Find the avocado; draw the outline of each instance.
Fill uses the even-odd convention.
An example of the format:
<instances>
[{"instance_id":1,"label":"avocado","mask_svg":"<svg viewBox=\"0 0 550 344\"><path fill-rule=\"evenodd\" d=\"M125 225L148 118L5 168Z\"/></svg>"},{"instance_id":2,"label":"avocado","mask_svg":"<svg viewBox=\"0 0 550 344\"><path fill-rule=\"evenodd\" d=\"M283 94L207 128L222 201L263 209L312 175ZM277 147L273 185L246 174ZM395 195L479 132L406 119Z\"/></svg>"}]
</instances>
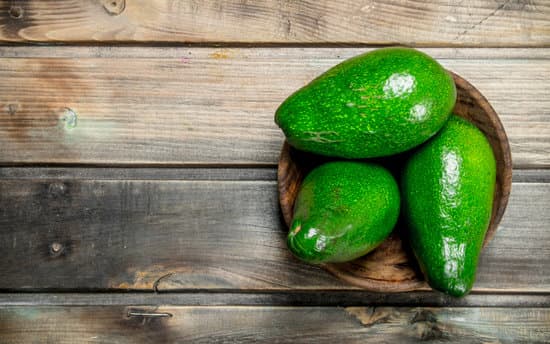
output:
<instances>
[{"instance_id":1,"label":"avocado","mask_svg":"<svg viewBox=\"0 0 550 344\"><path fill-rule=\"evenodd\" d=\"M428 282L434 288L456 297L464 296L470 291L475 280L478 260L491 216L496 178L496 164L492 149L484 134L474 125L462 118L453 115L440 132L411 155L404 168L401 184L403 213L408 229L411 247Z\"/></svg>"},{"instance_id":2,"label":"avocado","mask_svg":"<svg viewBox=\"0 0 550 344\"><path fill-rule=\"evenodd\" d=\"M344 161L333 161L319 166L312 170L303 181L295 202L294 213L287 239L288 248L299 258L310 263L345 262L359 257L374 249L390 234L398 218L400 206L400 197L397 183L391 174L379 165L364 162Z\"/></svg>"},{"instance_id":3,"label":"avocado","mask_svg":"<svg viewBox=\"0 0 550 344\"><path fill-rule=\"evenodd\" d=\"M424 142L436 133L445 123L453 108L456 98L456 89L453 79L440 64L426 54L410 48L395 47L380 49L351 58L335 66L287 98L278 108L275 115L275 122L283 131L290 145L301 150L323 155L354 159L387 156L408 150Z\"/></svg>"}]
</instances>

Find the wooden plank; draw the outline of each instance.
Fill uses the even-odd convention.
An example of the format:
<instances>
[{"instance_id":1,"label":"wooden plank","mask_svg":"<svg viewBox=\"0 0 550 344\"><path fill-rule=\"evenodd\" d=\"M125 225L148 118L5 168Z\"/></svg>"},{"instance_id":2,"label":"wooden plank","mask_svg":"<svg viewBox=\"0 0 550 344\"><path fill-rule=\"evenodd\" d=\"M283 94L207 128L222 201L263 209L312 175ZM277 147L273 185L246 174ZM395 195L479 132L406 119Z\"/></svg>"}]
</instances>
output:
<instances>
[{"instance_id":1,"label":"wooden plank","mask_svg":"<svg viewBox=\"0 0 550 344\"><path fill-rule=\"evenodd\" d=\"M255 164L271 165L276 164L283 137L272 120L277 107L288 95L334 64L370 49L346 48L129 48L101 48L43 47L18 49L0 48L0 132L0 164L85 164L182 166L208 164L250 165ZM515 168L548 168L550 164L550 96L546 83L550 74L550 49L505 49L428 49L444 65L469 80L485 94L500 115L510 138Z\"/></svg>"},{"instance_id":2,"label":"wooden plank","mask_svg":"<svg viewBox=\"0 0 550 344\"><path fill-rule=\"evenodd\" d=\"M463 298L454 298L441 293L430 291L407 292L401 293L380 293L356 290L301 291L289 290L283 291L226 292L222 291L184 292L164 292L84 293L0 293L0 307L7 306L119 306L131 305L152 306L164 305L183 306L321 306L325 307L334 306L344 307L353 306L376 306L471 307L526 307L533 308L550 307L550 293L533 293L527 294L497 293L493 294L474 292Z\"/></svg>"},{"instance_id":3,"label":"wooden plank","mask_svg":"<svg viewBox=\"0 0 550 344\"><path fill-rule=\"evenodd\" d=\"M363 343L367 341L403 343L426 341L438 343L448 342L459 343L545 343L550 337L550 308L445 308L353 307L344 308L328 307L181 307L171 306L149 307L98 306L82 307L38 307L0 307L0 336L3 343L10 344L38 342L71 343L177 343L182 342L205 343L336 343Z\"/></svg>"},{"instance_id":4,"label":"wooden plank","mask_svg":"<svg viewBox=\"0 0 550 344\"><path fill-rule=\"evenodd\" d=\"M84 180L68 178L64 180L54 179L0 180L0 250L4 255L0 263L0 289L16 291L29 290L184 290L188 291L205 290L355 290L319 268L302 263L292 257L285 245L285 229L280 220L275 181ZM475 290L479 292L550 292L550 214L545 210L550 201L550 183L515 183L506 215L497 234L482 255Z\"/></svg>"},{"instance_id":5,"label":"wooden plank","mask_svg":"<svg viewBox=\"0 0 550 344\"><path fill-rule=\"evenodd\" d=\"M2 0L0 4L0 42L155 42L278 43L327 43L437 45L476 46L537 46L550 44L550 6L545 0L520 1L500 1L478 0L463 2L436 1L372 0L342 0L337 2L328 0L284 1L265 0L255 1L230 0L188 1L175 2L167 0L106 0L85 2L77 1L14 1Z\"/></svg>"}]
</instances>

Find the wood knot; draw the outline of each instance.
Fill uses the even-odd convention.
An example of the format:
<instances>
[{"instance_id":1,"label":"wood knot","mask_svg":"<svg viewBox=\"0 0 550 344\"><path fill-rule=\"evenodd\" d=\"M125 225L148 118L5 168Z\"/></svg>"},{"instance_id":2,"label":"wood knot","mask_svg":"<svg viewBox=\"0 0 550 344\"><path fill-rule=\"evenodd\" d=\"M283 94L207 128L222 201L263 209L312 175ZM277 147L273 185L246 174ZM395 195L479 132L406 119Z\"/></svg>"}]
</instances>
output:
<instances>
[{"instance_id":1,"label":"wood knot","mask_svg":"<svg viewBox=\"0 0 550 344\"><path fill-rule=\"evenodd\" d=\"M64 195L67 191L67 187L64 183L58 182L54 182L48 185L48 193L50 196L55 198Z\"/></svg>"},{"instance_id":2,"label":"wood knot","mask_svg":"<svg viewBox=\"0 0 550 344\"><path fill-rule=\"evenodd\" d=\"M421 340L429 340L442 339L445 335L438 325L437 317L434 313L428 310L420 310L413 315L409 322L412 326L414 334Z\"/></svg>"},{"instance_id":3,"label":"wood knot","mask_svg":"<svg viewBox=\"0 0 550 344\"><path fill-rule=\"evenodd\" d=\"M20 19L23 17L24 13L24 11L22 7L18 6L11 6L8 11L9 16L14 19Z\"/></svg>"},{"instance_id":4,"label":"wood knot","mask_svg":"<svg viewBox=\"0 0 550 344\"><path fill-rule=\"evenodd\" d=\"M19 108L18 104L15 104L11 103L13 104L8 104L7 109L7 113L8 111L9 115L14 116L17 112Z\"/></svg>"},{"instance_id":5,"label":"wood knot","mask_svg":"<svg viewBox=\"0 0 550 344\"><path fill-rule=\"evenodd\" d=\"M426 310L422 310L415 312L415 313L411 319L410 322L412 324L419 322L429 322L433 323L437 322L437 319L433 312Z\"/></svg>"},{"instance_id":6,"label":"wood knot","mask_svg":"<svg viewBox=\"0 0 550 344\"><path fill-rule=\"evenodd\" d=\"M109 15L116 16L121 14L125 9L125 0L102 0L104 9Z\"/></svg>"},{"instance_id":7,"label":"wood knot","mask_svg":"<svg viewBox=\"0 0 550 344\"><path fill-rule=\"evenodd\" d=\"M392 308L360 307L348 307L344 310L349 314L354 316L363 326L368 327L379 324L389 322L395 315Z\"/></svg>"},{"instance_id":8,"label":"wood knot","mask_svg":"<svg viewBox=\"0 0 550 344\"><path fill-rule=\"evenodd\" d=\"M66 108L63 112L61 117L60 118L61 122L63 122L66 129L72 129L76 127L77 125L77 114L72 109L68 108Z\"/></svg>"},{"instance_id":9,"label":"wood knot","mask_svg":"<svg viewBox=\"0 0 550 344\"><path fill-rule=\"evenodd\" d=\"M58 242L55 242L50 245L50 255L53 257L57 257L61 256L64 252L64 245Z\"/></svg>"}]
</instances>

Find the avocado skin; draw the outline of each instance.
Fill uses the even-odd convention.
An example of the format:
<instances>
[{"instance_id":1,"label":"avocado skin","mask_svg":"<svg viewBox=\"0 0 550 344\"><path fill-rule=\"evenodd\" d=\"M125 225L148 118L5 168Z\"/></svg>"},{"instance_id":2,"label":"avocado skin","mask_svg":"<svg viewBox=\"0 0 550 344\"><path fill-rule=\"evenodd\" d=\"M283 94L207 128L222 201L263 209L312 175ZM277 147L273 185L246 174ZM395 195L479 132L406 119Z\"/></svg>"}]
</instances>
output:
<instances>
[{"instance_id":1,"label":"avocado skin","mask_svg":"<svg viewBox=\"0 0 550 344\"><path fill-rule=\"evenodd\" d=\"M400 197L397 183L391 174L379 165L370 163L346 161L337 161L324 164L311 171L303 181L295 203L294 213L287 239L287 245L294 255L308 263L322 263L350 261L367 253L380 244L391 232L398 218L400 206Z\"/></svg>"},{"instance_id":2,"label":"avocado skin","mask_svg":"<svg viewBox=\"0 0 550 344\"><path fill-rule=\"evenodd\" d=\"M496 163L491 146L482 132L472 124L454 114L443 129L429 141L414 152L405 165L402 180L402 204L404 217L408 227L412 249L429 284L434 288L455 297L465 296L472 288L475 278L478 260L491 216L496 178Z\"/></svg>"},{"instance_id":3,"label":"avocado skin","mask_svg":"<svg viewBox=\"0 0 550 344\"><path fill-rule=\"evenodd\" d=\"M387 156L408 150L424 142L432 136L443 126L451 112L456 100L456 88L452 78L439 63L427 55L414 49L398 47L380 49L351 58L335 66L287 98L276 111L275 122L283 131L289 144L301 150L323 155L354 159Z\"/></svg>"}]
</instances>

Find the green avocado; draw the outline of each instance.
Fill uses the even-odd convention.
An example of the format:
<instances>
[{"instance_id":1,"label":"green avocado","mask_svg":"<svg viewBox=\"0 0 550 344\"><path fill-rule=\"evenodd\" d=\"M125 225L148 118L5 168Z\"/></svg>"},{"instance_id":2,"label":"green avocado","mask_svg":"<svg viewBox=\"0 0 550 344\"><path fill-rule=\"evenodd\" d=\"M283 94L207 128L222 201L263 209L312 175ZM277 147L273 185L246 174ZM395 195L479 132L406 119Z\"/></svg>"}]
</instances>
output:
<instances>
[{"instance_id":1,"label":"green avocado","mask_svg":"<svg viewBox=\"0 0 550 344\"><path fill-rule=\"evenodd\" d=\"M276 111L275 122L283 131L290 145L302 150L323 155L341 157L351 159L387 156L408 150L424 142L436 133L446 122L454 106L456 98L456 89L453 79L440 64L426 54L410 48L395 47L380 49L351 58L335 66L286 99Z\"/></svg>"},{"instance_id":2,"label":"green avocado","mask_svg":"<svg viewBox=\"0 0 550 344\"><path fill-rule=\"evenodd\" d=\"M287 238L288 248L299 258L310 263L345 262L359 257L374 249L390 234L398 218L400 206L400 198L397 183L391 174L381 166L369 163L346 161L336 161L321 165L309 173L303 181L295 203L294 215Z\"/></svg>"},{"instance_id":3,"label":"green avocado","mask_svg":"<svg viewBox=\"0 0 550 344\"><path fill-rule=\"evenodd\" d=\"M492 149L484 134L476 126L461 118L453 115L440 132L411 155L403 170L402 181L403 214L408 227L411 247L428 282L433 288L457 297L465 296L471 289L475 279L478 260L491 216L496 178L496 164Z\"/></svg>"}]
</instances>

